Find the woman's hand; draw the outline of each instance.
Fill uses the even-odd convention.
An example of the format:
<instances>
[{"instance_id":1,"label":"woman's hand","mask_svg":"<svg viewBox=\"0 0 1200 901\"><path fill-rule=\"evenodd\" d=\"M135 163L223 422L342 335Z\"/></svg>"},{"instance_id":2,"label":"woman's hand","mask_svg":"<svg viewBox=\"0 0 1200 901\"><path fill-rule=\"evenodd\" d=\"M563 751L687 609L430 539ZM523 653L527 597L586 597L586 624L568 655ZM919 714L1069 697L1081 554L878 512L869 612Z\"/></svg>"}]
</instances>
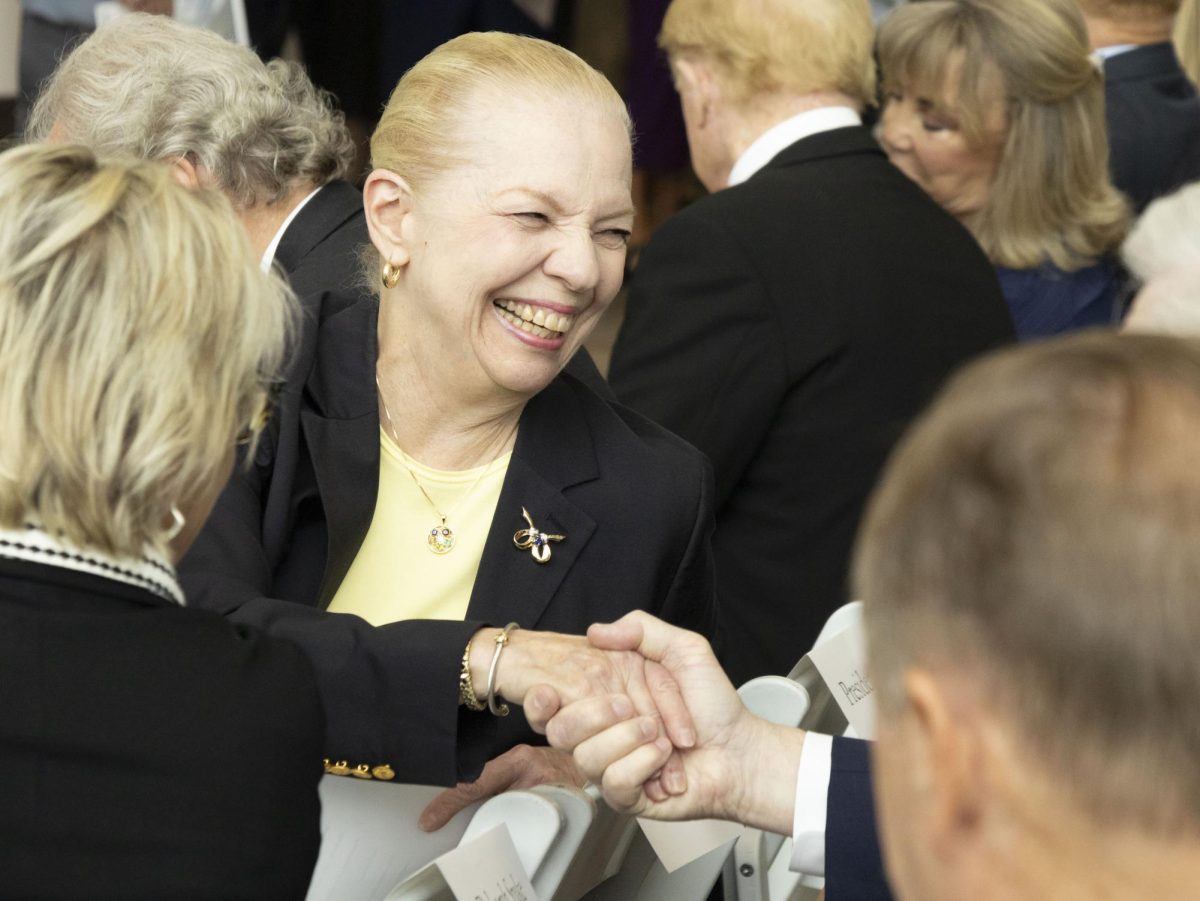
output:
<instances>
[{"instance_id":1,"label":"woman's hand","mask_svg":"<svg viewBox=\"0 0 1200 901\"><path fill-rule=\"evenodd\" d=\"M430 832L440 829L465 807L508 790L529 788L541 784L563 784L581 787L587 782L586 777L573 761L569 753L549 748L526 745L518 745L486 764L479 778L473 783L460 783L456 788L446 790L431 801L419 817L418 825L423 831Z\"/></svg>"}]
</instances>

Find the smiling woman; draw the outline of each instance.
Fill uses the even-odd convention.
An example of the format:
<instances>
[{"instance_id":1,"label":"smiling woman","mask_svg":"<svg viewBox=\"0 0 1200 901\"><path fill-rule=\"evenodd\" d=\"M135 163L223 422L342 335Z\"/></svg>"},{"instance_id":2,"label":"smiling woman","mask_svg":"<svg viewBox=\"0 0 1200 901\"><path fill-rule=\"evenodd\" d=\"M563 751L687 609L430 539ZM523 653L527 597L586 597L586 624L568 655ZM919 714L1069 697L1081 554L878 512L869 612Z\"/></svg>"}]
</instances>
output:
<instances>
[{"instance_id":1,"label":"smiling woman","mask_svg":"<svg viewBox=\"0 0 1200 901\"><path fill-rule=\"evenodd\" d=\"M484 627L516 621L524 628L574 633L638 607L706 632L712 621L710 472L699 452L563 372L620 287L632 218L630 125L622 100L607 81L570 52L542 40L477 32L442 45L408 72L395 89L375 134L363 202L373 247L363 254L379 303L362 303L309 328L314 364L304 384L285 389L300 404L299 429L273 435L250 477L236 476L218 507L220 522L188 569L206 578L207 596L237 617L289 635L305 644L318 669L329 715L333 772L379 767L405 781L447 784L475 779L485 761L536 738L519 716L500 721L475 710L483 683L459 682L461 660L487 673L492 639L471 641ZM578 778L565 758L523 748L484 772L482 783L439 804L425 825L439 824L464 799L518 784Z\"/></svg>"}]
</instances>

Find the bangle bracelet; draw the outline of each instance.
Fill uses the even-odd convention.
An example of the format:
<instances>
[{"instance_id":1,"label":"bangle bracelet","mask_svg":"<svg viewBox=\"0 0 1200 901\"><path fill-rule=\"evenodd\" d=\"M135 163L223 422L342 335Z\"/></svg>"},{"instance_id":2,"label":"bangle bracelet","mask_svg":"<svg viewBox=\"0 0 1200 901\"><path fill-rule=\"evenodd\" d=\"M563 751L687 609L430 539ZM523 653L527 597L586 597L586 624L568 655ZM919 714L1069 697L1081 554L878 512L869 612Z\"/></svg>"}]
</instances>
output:
<instances>
[{"instance_id":1,"label":"bangle bracelet","mask_svg":"<svg viewBox=\"0 0 1200 901\"><path fill-rule=\"evenodd\" d=\"M505 702L497 703L495 694L498 665L501 654L509 639L510 633L519 627L517 623L511 621L494 639L495 646L487 681L487 707L493 715L500 717L508 716L509 708Z\"/></svg>"},{"instance_id":2,"label":"bangle bracelet","mask_svg":"<svg viewBox=\"0 0 1200 901\"><path fill-rule=\"evenodd\" d=\"M473 711L483 711L486 705L476 697L473 687L470 668L470 656L472 641L469 640L463 655L459 675L459 705L464 706Z\"/></svg>"}]
</instances>

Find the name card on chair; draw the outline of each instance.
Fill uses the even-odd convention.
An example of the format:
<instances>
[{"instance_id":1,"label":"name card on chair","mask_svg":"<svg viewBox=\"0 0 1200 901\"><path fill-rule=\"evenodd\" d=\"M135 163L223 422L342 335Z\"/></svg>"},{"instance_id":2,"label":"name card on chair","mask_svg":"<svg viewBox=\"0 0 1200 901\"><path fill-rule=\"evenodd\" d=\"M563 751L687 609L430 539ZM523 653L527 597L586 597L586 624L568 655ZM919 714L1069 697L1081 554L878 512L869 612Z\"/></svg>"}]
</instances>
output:
<instances>
[{"instance_id":1,"label":"name card on chair","mask_svg":"<svg viewBox=\"0 0 1200 901\"><path fill-rule=\"evenodd\" d=\"M529 876L525 871L510 833L504 825L498 825L478 838L440 856L435 863L457 901L538 901Z\"/></svg>"},{"instance_id":2,"label":"name card on chair","mask_svg":"<svg viewBox=\"0 0 1200 901\"><path fill-rule=\"evenodd\" d=\"M861 621L857 621L844 630L818 644L808 655L854 731L860 738L873 739L875 735L875 704L874 687L867 675L865 635Z\"/></svg>"}]
</instances>

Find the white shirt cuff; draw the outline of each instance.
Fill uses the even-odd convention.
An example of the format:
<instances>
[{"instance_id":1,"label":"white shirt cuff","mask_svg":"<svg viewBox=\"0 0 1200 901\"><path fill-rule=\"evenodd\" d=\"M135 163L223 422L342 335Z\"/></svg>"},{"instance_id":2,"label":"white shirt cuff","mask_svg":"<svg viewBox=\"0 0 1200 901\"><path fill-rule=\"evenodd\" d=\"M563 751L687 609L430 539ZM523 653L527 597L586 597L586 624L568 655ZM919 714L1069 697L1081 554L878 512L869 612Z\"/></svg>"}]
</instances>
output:
<instances>
[{"instance_id":1,"label":"white shirt cuff","mask_svg":"<svg viewBox=\"0 0 1200 901\"><path fill-rule=\"evenodd\" d=\"M828 795L831 776L832 748L832 736L810 733L804 737L798 769L793 830L793 852L790 865L790 870L808 875L823 877L825 872L825 842Z\"/></svg>"}]
</instances>

